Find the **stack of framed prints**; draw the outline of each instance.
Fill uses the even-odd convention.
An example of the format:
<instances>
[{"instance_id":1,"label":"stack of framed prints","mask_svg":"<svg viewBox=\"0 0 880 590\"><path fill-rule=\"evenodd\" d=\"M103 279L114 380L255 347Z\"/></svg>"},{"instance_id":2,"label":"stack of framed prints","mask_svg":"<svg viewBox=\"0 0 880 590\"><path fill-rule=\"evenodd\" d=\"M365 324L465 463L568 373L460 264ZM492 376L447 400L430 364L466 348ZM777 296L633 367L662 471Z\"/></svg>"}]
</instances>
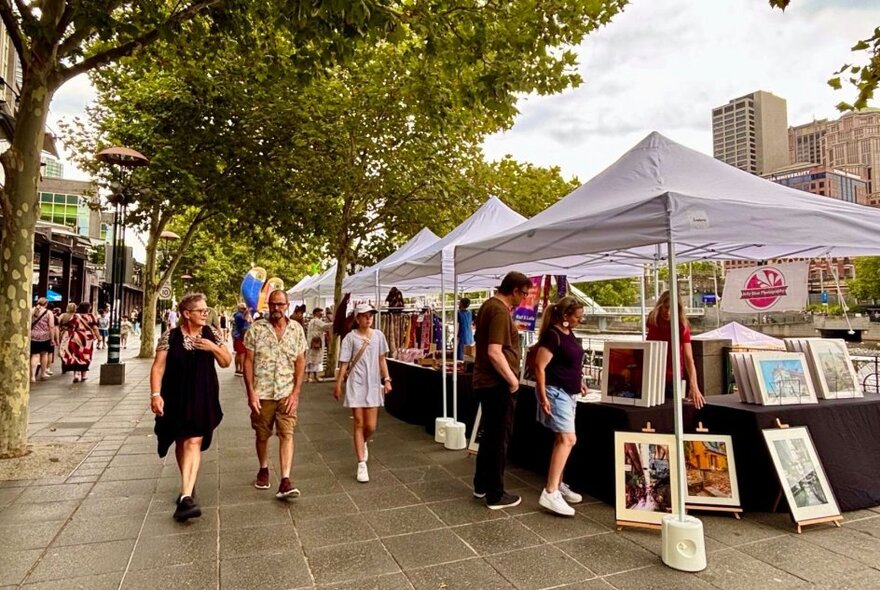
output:
<instances>
[{"instance_id":1,"label":"stack of framed prints","mask_svg":"<svg viewBox=\"0 0 880 590\"><path fill-rule=\"evenodd\" d=\"M807 359L815 391L820 398L831 399L863 397L863 392L856 373L853 367L845 341L838 339L807 338L809 339L784 339L788 351L804 353Z\"/></svg>"},{"instance_id":2,"label":"stack of framed prints","mask_svg":"<svg viewBox=\"0 0 880 590\"><path fill-rule=\"evenodd\" d=\"M789 505L792 517L797 526L798 534L804 525L832 522L839 526L842 517L833 493L808 431L807 427L788 427L780 429L764 429L763 433L784 495Z\"/></svg>"},{"instance_id":3,"label":"stack of framed prints","mask_svg":"<svg viewBox=\"0 0 880 590\"><path fill-rule=\"evenodd\" d=\"M615 511L618 528L625 526L660 529L664 516L673 512L678 503L678 490L674 483L677 478L678 466L674 435L649 433L615 432L615 488L616 492Z\"/></svg>"},{"instance_id":4,"label":"stack of framed prints","mask_svg":"<svg viewBox=\"0 0 880 590\"><path fill-rule=\"evenodd\" d=\"M803 353L762 351L760 352L730 353L730 358L739 397L742 402L764 405L817 404L817 398L809 372L807 359Z\"/></svg>"},{"instance_id":5,"label":"stack of framed prints","mask_svg":"<svg viewBox=\"0 0 880 590\"><path fill-rule=\"evenodd\" d=\"M738 518L741 511L732 441L730 435L717 435L704 432L683 435L683 443L687 483L686 508L690 509L723 511L732 513Z\"/></svg>"},{"instance_id":6,"label":"stack of framed prints","mask_svg":"<svg viewBox=\"0 0 880 590\"><path fill-rule=\"evenodd\" d=\"M605 341L604 346L602 380L602 401L606 403L650 407L663 404L665 400L665 382L667 343L652 341L645 342Z\"/></svg>"}]
</instances>

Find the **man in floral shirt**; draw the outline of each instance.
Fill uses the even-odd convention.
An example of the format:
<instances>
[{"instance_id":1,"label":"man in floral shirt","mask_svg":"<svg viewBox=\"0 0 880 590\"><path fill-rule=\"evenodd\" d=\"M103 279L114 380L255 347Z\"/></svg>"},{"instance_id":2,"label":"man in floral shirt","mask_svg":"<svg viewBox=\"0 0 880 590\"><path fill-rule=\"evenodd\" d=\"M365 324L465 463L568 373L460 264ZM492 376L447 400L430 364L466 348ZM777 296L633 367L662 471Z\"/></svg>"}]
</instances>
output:
<instances>
[{"instance_id":1,"label":"man in floral shirt","mask_svg":"<svg viewBox=\"0 0 880 590\"><path fill-rule=\"evenodd\" d=\"M268 462L268 442L274 427L279 439L281 479L276 498L299 497L299 491L291 483L290 477L294 448L294 436L300 392L304 374L306 342L302 326L297 322L288 320L285 314L288 304L287 294L282 290L274 290L268 297L268 314L251 325L245 334L244 344L246 351L244 366L244 377L251 415L252 426L256 433L256 445L260 468L254 484L257 489L266 489L270 488Z\"/></svg>"}]
</instances>

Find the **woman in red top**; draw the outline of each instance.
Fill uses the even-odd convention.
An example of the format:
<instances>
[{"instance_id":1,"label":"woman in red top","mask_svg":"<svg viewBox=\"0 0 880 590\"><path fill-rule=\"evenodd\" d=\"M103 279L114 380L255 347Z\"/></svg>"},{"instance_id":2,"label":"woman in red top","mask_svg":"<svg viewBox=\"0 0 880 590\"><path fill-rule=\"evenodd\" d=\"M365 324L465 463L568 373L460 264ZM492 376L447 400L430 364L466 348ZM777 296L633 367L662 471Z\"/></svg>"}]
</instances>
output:
<instances>
[{"instance_id":1,"label":"woman in red top","mask_svg":"<svg viewBox=\"0 0 880 590\"><path fill-rule=\"evenodd\" d=\"M673 355L671 337L671 322L670 295L669 291L665 291L660 296L656 304L647 317L647 341L664 341L668 343L667 354L666 381L666 398L671 400L672 396L673 373L672 362ZM687 380L688 388L688 398L692 400L697 409L702 408L705 403L705 399L699 388L691 343L691 334L683 303L679 297L678 307L679 311L679 339L681 359L682 376Z\"/></svg>"}]
</instances>

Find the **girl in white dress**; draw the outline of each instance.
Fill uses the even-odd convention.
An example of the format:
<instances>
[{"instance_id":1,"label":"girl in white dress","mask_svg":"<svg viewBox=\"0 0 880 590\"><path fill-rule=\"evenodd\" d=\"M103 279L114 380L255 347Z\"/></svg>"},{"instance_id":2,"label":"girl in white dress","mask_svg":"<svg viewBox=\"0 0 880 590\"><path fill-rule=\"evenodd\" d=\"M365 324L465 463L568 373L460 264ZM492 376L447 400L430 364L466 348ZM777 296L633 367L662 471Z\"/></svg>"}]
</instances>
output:
<instances>
[{"instance_id":1,"label":"girl in white dress","mask_svg":"<svg viewBox=\"0 0 880 590\"><path fill-rule=\"evenodd\" d=\"M333 395L338 401L344 395L343 406L351 408L353 419L353 442L358 463L357 470L357 481L364 483L369 481L367 466L368 454L366 443L377 429L378 408L384 405L384 395L390 393L392 388L385 356L388 351L387 341L383 333L371 327L376 310L368 304L359 304L355 309L356 329L351 331L342 341L339 359L340 365Z\"/></svg>"}]
</instances>

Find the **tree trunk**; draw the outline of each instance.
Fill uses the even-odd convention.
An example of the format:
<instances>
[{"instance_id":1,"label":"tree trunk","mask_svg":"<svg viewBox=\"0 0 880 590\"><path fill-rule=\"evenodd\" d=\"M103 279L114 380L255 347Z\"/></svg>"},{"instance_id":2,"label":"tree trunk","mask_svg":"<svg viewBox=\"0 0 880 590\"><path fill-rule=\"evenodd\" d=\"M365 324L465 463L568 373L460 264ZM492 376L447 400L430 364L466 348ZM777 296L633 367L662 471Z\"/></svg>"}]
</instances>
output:
<instances>
[{"instance_id":1,"label":"tree trunk","mask_svg":"<svg viewBox=\"0 0 880 590\"><path fill-rule=\"evenodd\" d=\"M46 74L30 68L23 84L12 145L0 158L5 174L5 186L0 194L3 215L0 242L0 331L0 457L20 456L26 453L30 370L29 366L30 322L32 303L33 263L35 228L39 215L37 188L40 172L40 156L48 107L55 88L48 85Z\"/></svg>"},{"instance_id":2,"label":"tree trunk","mask_svg":"<svg viewBox=\"0 0 880 590\"><path fill-rule=\"evenodd\" d=\"M344 243L337 253L337 272L335 277L334 290L334 315L340 312L339 304L342 299L342 287L343 281L346 275L346 267L349 258L348 254L349 250L348 244ZM337 334L331 332L331 336L327 354L327 366L325 367L324 378L330 378L334 377L337 366L338 350L340 342Z\"/></svg>"},{"instance_id":3,"label":"tree trunk","mask_svg":"<svg viewBox=\"0 0 880 590\"><path fill-rule=\"evenodd\" d=\"M142 310L141 343L138 358L153 358L155 341L156 307L158 299L158 286L156 278L156 257L158 242L154 237L154 233L150 232L146 249L146 257L144 273L144 306Z\"/></svg>"}]
</instances>

